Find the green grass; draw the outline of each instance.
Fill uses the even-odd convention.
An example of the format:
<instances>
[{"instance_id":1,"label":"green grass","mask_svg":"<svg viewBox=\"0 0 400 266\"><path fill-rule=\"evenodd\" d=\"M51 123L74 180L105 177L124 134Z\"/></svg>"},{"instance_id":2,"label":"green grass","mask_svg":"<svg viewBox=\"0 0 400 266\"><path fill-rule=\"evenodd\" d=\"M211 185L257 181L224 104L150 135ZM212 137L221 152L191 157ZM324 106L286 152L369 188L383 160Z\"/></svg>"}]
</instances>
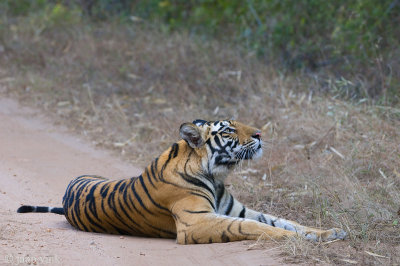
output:
<instances>
[{"instance_id":1,"label":"green grass","mask_svg":"<svg viewBox=\"0 0 400 266\"><path fill-rule=\"evenodd\" d=\"M303 80L307 75L309 84L316 78L318 85L306 87L315 91L324 92L352 101L369 101L375 104L400 105L400 79L398 58L400 54L398 21L400 12L400 3L392 0L356 0L352 1L340 0L335 1L307 0L294 2L289 0L273 0L267 1L243 0L194 0L190 1L174 0L129 1L123 0L74 1L66 0L51 1L41 0L3 0L0 5L0 30L6 30L9 22L28 23L35 39L50 30L56 28L66 36L71 36L71 27L78 25L90 26L93 21L108 23L118 21L128 27L132 24L156 25L164 34L173 34L180 31L186 31L191 35L199 37L203 43L216 39L238 45L243 52L256 54L258 58L283 72L300 72ZM119 69L122 75L127 68L122 66Z\"/></svg>"}]
</instances>

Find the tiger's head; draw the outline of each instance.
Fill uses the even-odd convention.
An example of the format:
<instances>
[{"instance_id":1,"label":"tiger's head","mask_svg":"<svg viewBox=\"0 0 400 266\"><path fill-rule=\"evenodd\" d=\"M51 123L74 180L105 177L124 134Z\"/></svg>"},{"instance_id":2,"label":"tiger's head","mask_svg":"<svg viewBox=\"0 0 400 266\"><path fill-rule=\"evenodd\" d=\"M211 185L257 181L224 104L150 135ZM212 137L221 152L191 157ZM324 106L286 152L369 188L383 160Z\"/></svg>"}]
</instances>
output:
<instances>
[{"instance_id":1,"label":"tiger's head","mask_svg":"<svg viewBox=\"0 0 400 266\"><path fill-rule=\"evenodd\" d=\"M262 153L262 148L261 131L257 129L232 120L210 121L196 120L191 123L185 123L180 126L180 136L186 141L189 146L197 152L202 158L202 164L204 169L213 174L217 174L226 172L242 161L254 159L261 157Z\"/></svg>"}]
</instances>

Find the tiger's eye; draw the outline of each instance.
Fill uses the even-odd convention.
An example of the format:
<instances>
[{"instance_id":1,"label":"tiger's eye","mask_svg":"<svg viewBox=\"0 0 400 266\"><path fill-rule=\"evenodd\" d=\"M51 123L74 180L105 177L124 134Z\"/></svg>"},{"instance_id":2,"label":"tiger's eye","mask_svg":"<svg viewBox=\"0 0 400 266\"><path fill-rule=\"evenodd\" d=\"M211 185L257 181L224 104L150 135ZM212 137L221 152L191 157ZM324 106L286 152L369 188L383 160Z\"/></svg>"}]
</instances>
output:
<instances>
[{"instance_id":1,"label":"tiger's eye","mask_svg":"<svg viewBox=\"0 0 400 266\"><path fill-rule=\"evenodd\" d=\"M234 133L237 131L235 129L231 128L227 128L222 132L225 133Z\"/></svg>"}]
</instances>

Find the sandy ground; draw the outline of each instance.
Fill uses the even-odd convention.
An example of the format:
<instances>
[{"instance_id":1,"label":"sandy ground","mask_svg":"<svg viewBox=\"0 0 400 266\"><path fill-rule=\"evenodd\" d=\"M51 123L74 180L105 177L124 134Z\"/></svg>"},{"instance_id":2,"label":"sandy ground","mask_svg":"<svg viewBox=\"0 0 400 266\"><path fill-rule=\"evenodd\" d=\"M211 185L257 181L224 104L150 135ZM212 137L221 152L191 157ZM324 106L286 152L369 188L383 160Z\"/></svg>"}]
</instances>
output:
<instances>
[{"instance_id":1,"label":"sandy ground","mask_svg":"<svg viewBox=\"0 0 400 266\"><path fill-rule=\"evenodd\" d=\"M272 244L268 249L248 250L249 241L220 244L182 246L176 244L174 240L131 237L100 234L77 231L69 225L64 216L53 214L17 214L16 209L22 204L53 206L61 206L62 196L67 185L72 178L84 174L95 174L115 178L131 177L140 174L141 170L125 162L108 152L95 148L87 141L81 139L60 126L56 126L47 118L35 110L20 106L13 100L0 98L0 265L11 264L39 264L43 263L69 265L200 265L276 265L282 263L282 258L278 258L279 250Z\"/></svg>"}]
</instances>

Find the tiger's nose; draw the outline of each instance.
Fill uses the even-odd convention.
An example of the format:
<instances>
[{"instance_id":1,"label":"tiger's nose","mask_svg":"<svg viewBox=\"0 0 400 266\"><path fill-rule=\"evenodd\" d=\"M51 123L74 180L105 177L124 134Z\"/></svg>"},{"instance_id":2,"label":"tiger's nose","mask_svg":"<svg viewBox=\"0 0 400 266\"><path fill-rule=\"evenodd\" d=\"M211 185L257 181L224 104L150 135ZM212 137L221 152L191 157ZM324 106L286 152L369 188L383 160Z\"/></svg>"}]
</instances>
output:
<instances>
[{"instance_id":1,"label":"tiger's nose","mask_svg":"<svg viewBox=\"0 0 400 266\"><path fill-rule=\"evenodd\" d=\"M256 131L252 136L252 137L257 139L261 139L261 131Z\"/></svg>"}]
</instances>

